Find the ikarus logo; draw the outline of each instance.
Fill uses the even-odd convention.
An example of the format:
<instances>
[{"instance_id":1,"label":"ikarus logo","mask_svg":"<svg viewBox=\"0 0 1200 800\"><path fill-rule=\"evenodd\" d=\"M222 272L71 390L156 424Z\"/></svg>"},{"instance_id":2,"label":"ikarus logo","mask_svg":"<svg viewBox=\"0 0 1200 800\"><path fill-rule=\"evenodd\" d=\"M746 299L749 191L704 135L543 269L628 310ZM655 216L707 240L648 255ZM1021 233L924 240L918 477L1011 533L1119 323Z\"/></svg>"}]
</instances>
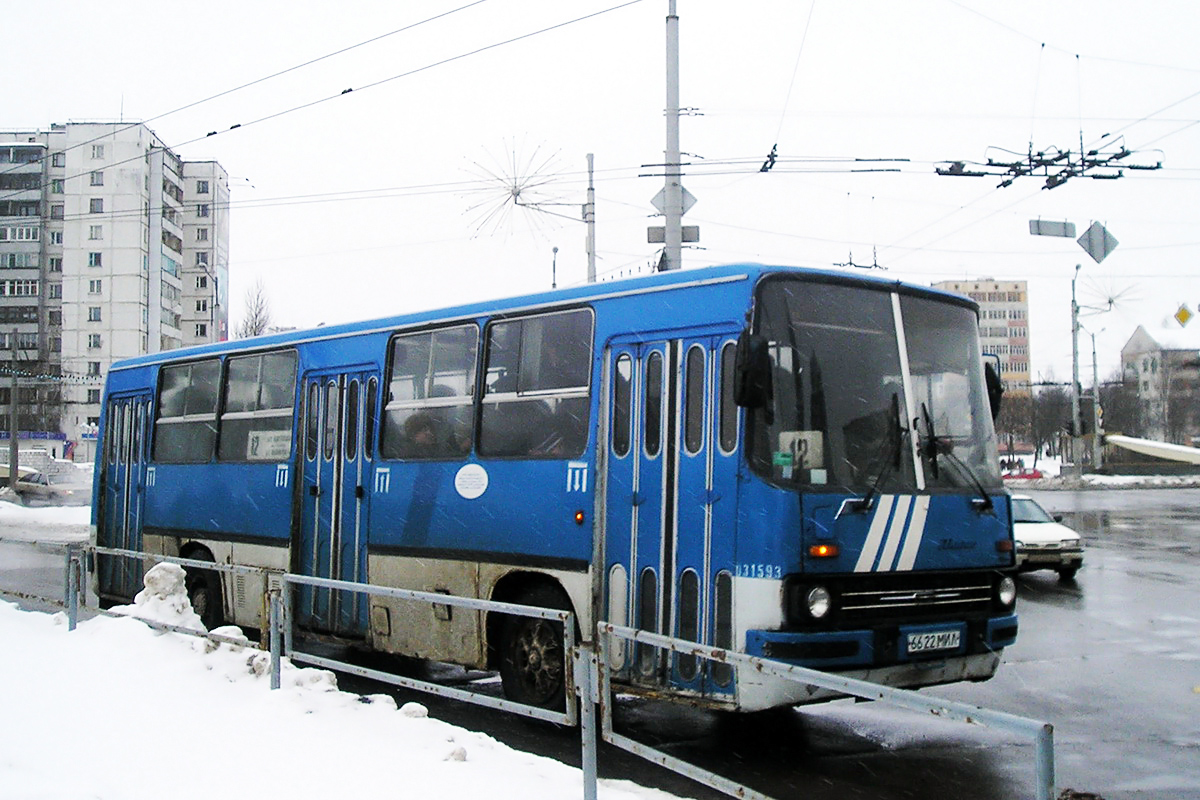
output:
<instances>
[{"instance_id":1,"label":"ikarus logo","mask_svg":"<svg viewBox=\"0 0 1200 800\"><path fill-rule=\"evenodd\" d=\"M926 495L917 496L905 495L882 495L875 507L865 543L855 566L855 572L868 572L909 571L914 566L924 533L930 497Z\"/></svg>"}]
</instances>

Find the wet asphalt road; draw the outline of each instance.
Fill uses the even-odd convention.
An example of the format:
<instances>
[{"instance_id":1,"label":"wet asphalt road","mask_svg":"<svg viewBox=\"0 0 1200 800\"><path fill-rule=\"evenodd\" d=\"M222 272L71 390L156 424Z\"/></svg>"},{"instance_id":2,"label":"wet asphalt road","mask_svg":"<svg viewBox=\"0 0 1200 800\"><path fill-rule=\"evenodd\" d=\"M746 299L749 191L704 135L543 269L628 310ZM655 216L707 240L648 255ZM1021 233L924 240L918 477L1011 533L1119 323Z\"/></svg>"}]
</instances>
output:
<instances>
[{"instance_id":1,"label":"wet asphalt road","mask_svg":"<svg viewBox=\"0 0 1200 800\"><path fill-rule=\"evenodd\" d=\"M996 677L986 683L936 687L923 693L1049 721L1055 726L1056 785L1097 793L1108 800L1200 797L1200 489L1028 492L1086 538L1085 565L1074 582L1061 583L1053 572L1035 572L1020 577L1020 634ZM622 732L780 798L802 797L815 799L970 798L1005 800L1032 797L1035 754L1031 742L1000 732L930 718L876 704L842 701L742 719L623 698L617 705L616 726ZM349 691L394 693L400 702L421 701L439 718L485 732L515 747L579 764L578 733L343 675L338 682ZM605 745L600 754L600 776L630 779L687 797L724 797ZM11 587L15 579L49 588L62 579L60 561L5 553L0 566L0 586ZM452 670L440 673L443 678L472 677Z\"/></svg>"}]
</instances>

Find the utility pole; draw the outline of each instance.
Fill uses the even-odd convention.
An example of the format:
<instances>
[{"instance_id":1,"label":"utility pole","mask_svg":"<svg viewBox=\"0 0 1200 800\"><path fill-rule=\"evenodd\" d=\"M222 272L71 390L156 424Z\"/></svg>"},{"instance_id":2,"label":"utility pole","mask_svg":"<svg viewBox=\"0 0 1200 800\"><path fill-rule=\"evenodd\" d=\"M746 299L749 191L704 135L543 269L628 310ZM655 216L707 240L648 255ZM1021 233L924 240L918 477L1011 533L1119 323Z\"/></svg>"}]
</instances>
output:
<instances>
[{"instance_id":1,"label":"utility pole","mask_svg":"<svg viewBox=\"0 0 1200 800\"><path fill-rule=\"evenodd\" d=\"M588 152L587 157L588 183L586 201L583 211L583 215L586 226L587 278L587 283L596 283L595 210L594 167L594 155Z\"/></svg>"},{"instance_id":2,"label":"utility pole","mask_svg":"<svg viewBox=\"0 0 1200 800\"><path fill-rule=\"evenodd\" d=\"M1093 401L1092 408L1092 437L1093 471L1099 470L1102 466L1102 450L1100 422L1100 401L1095 332L1090 333L1092 341L1092 364L1093 382L1092 397Z\"/></svg>"},{"instance_id":3,"label":"utility pole","mask_svg":"<svg viewBox=\"0 0 1200 800\"><path fill-rule=\"evenodd\" d=\"M681 163L679 125L680 118L679 97L679 21L676 12L676 0L669 0L669 14L666 20L666 143L664 177L664 253L662 267L663 271L681 269L683 197L683 189L681 181Z\"/></svg>"},{"instance_id":4,"label":"utility pole","mask_svg":"<svg viewBox=\"0 0 1200 800\"><path fill-rule=\"evenodd\" d=\"M18 330L14 327L11 334L11 369L9 415L9 486L15 494L17 487L19 459L19 448L18 441L19 431L17 366L18 362L17 342Z\"/></svg>"},{"instance_id":5,"label":"utility pole","mask_svg":"<svg viewBox=\"0 0 1200 800\"><path fill-rule=\"evenodd\" d=\"M1078 475L1082 475L1082 465L1078 462L1081 448L1079 427L1080 419L1078 335L1079 331L1079 307L1076 297L1076 282L1082 264L1077 264L1072 278L1071 287L1072 356L1072 381L1071 392L1072 416L1070 425L1071 443L1071 455L1074 473Z\"/></svg>"}]
</instances>

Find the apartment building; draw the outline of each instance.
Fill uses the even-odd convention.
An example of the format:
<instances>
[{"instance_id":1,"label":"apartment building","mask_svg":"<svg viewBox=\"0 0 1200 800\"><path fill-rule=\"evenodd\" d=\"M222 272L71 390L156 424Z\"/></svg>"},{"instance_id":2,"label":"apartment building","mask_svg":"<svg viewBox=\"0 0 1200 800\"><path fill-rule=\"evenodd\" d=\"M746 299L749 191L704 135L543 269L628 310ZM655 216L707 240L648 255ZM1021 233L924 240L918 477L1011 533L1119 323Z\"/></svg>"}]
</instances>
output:
<instances>
[{"instance_id":1,"label":"apartment building","mask_svg":"<svg viewBox=\"0 0 1200 800\"><path fill-rule=\"evenodd\" d=\"M932 284L935 288L965 294L980 305L980 333L983 352L998 356L1001 366L1001 376L1011 394L1027 394L1031 393L1030 352L1028 329L1028 294L1026 281L997 281L988 277L966 281L943 281Z\"/></svg>"},{"instance_id":2,"label":"apartment building","mask_svg":"<svg viewBox=\"0 0 1200 800\"><path fill-rule=\"evenodd\" d=\"M1159 325L1139 325L1121 350L1123 374L1126 386L1134 390L1140 415L1140 429L1132 433L1154 440L1194 446L1200 443L1200 327L1194 324L1189 328L1175 319L1168 318Z\"/></svg>"},{"instance_id":3,"label":"apartment building","mask_svg":"<svg viewBox=\"0 0 1200 800\"><path fill-rule=\"evenodd\" d=\"M225 300L228 266L229 192L227 172L215 161L184 162L142 123L72 122L32 131L0 131L0 364L11 361L14 342L20 383L17 405L22 446L35 445L85 461L93 458L103 378L113 360L228 338L228 309ZM6 431L12 407L8 389L0 391L0 410Z\"/></svg>"}]
</instances>

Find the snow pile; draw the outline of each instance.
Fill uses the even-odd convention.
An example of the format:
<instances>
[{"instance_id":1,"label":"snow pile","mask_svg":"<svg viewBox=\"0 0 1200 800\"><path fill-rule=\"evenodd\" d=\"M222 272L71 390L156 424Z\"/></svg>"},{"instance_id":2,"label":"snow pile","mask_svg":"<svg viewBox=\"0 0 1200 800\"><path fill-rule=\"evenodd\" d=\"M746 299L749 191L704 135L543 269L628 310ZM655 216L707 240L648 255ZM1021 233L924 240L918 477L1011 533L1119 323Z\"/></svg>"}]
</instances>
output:
<instances>
[{"instance_id":1,"label":"snow pile","mask_svg":"<svg viewBox=\"0 0 1200 800\"><path fill-rule=\"evenodd\" d=\"M137 594L132 605L116 606L109 610L115 613L128 615L140 619L169 624L202 632L208 632L201 619L194 611L187 596L185 585L186 572L182 566L170 563L159 563L146 572L143 579L144 589Z\"/></svg>"},{"instance_id":2,"label":"snow pile","mask_svg":"<svg viewBox=\"0 0 1200 800\"><path fill-rule=\"evenodd\" d=\"M399 709L388 695L361 696L340 691L331 672L297 668L284 660L281 690L269 690L270 655L252 646L235 626L213 631L242 640L238 644L218 643L177 633L158 633L130 616L93 618L68 633L65 616L22 611L0 600L0 635L5 655L0 661L0 800L114 800L133 797L260 799L266 797L324 800L343 796L525 800L532 790L539 798L574 800L582 796L581 772L556 761L515 751L489 737L432 719L423 705L411 702ZM146 588L124 612L167 623L203 629L187 601L178 566L161 563L146 573ZM604 800L671 798L667 794L623 781L601 781L600 794Z\"/></svg>"}]
</instances>

